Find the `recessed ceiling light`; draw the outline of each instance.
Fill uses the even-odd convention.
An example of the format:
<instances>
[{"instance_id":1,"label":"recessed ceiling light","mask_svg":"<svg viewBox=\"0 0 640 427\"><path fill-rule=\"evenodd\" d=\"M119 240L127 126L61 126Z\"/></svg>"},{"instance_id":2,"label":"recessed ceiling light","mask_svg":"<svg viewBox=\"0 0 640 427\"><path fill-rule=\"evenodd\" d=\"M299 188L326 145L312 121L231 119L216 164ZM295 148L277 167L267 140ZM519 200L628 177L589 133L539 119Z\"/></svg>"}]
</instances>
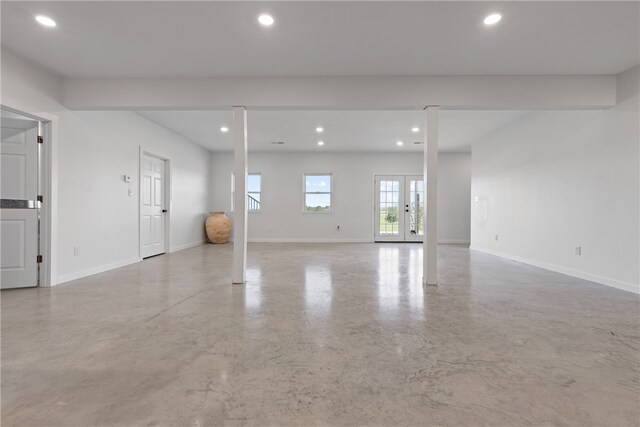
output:
<instances>
[{"instance_id":1,"label":"recessed ceiling light","mask_svg":"<svg viewBox=\"0 0 640 427\"><path fill-rule=\"evenodd\" d=\"M261 14L258 18L259 23L264 26L269 26L273 25L274 21L274 19L271 15L267 14Z\"/></svg>"},{"instance_id":2,"label":"recessed ceiling light","mask_svg":"<svg viewBox=\"0 0 640 427\"><path fill-rule=\"evenodd\" d=\"M321 133L324 131L324 128L319 126L319 127L316 128L316 132Z\"/></svg>"},{"instance_id":3,"label":"recessed ceiling light","mask_svg":"<svg viewBox=\"0 0 640 427\"><path fill-rule=\"evenodd\" d=\"M225 126L222 126L220 129L221 132L225 133L229 131L229 128Z\"/></svg>"},{"instance_id":4,"label":"recessed ceiling light","mask_svg":"<svg viewBox=\"0 0 640 427\"><path fill-rule=\"evenodd\" d=\"M485 17L484 21L483 21L485 25L494 25L498 23L501 19L502 18L501 14L497 13L493 13Z\"/></svg>"},{"instance_id":5,"label":"recessed ceiling light","mask_svg":"<svg viewBox=\"0 0 640 427\"><path fill-rule=\"evenodd\" d=\"M42 15L37 15L35 18L37 22L44 26L49 27L56 27L56 25L57 25L55 21L49 17Z\"/></svg>"},{"instance_id":6,"label":"recessed ceiling light","mask_svg":"<svg viewBox=\"0 0 640 427\"><path fill-rule=\"evenodd\" d=\"M403 146L403 141L397 141L396 144L398 146Z\"/></svg>"},{"instance_id":7,"label":"recessed ceiling light","mask_svg":"<svg viewBox=\"0 0 640 427\"><path fill-rule=\"evenodd\" d=\"M318 141L317 145L319 146L323 146L324 144L324 142L322 141Z\"/></svg>"},{"instance_id":8,"label":"recessed ceiling light","mask_svg":"<svg viewBox=\"0 0 640 427\"><path fill-rule=\"evenodd\" d=\"M418 131L420 130L419 127L414 127L410 130L414 133L420 132Z\"/></svg>"}]
</instances>

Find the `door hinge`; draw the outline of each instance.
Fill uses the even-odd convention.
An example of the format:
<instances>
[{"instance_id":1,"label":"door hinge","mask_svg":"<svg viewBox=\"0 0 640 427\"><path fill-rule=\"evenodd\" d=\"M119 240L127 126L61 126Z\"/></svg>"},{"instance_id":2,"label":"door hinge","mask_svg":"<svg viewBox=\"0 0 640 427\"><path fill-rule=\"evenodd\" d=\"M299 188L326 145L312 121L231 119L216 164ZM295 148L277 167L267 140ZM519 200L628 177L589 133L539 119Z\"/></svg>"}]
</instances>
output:
<instances>
[{"instance_id":1,"label":"door hinge","mask_svg":"<svg viewBox=\"0 0 640 427\"><path fill-rule=\"evenodd\" d=\"M43 197L42 195L38 195L37 197L37 201L38 201L42 203L43 203Z\"/></svg>"},{"instance_id":2,"label":"door hinge","mask_svg":"<svg viewBox=\"0 0 640 427\"><path fill-rule=\"evenodd\" d=\"M37 263L42 263L43 261L43 257L42 255L38 255L37 258Z\"/></svg>"},{"instance_id":3,"label":"door hinge","mask_svg":"<svg viewBox=\"0 0 640 427\"><path fill-rule=\"evenodd\" d=\"M45 141L44 140L42 136L38 136L37 138L37 142L41 144Z\"/></svg>"}]
</instances>

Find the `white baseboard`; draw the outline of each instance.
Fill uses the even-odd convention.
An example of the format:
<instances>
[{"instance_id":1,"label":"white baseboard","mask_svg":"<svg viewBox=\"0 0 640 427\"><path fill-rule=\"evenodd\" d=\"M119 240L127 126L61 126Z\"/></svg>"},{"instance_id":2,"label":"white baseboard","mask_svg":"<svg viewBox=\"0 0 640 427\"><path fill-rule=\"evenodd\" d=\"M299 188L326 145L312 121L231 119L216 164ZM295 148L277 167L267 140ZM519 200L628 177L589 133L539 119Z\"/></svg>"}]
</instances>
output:
<instances>
[{"instance_id":1,"label":"white baseboard","mask_svg":"<svg viewBox=\"0 0 640 427\"><path fill-rule=\"evenodd\" d=\"M548 270L578 278L594 282L633 293L640 294L640 287L636 284L621 281L568 268L540 261L534 260L489 249L470 245L470 249L476 251L503 258L508 259L527 264Z\"/></svg>"},{"instance_id":2,"label":"white baseboard","mask_svg":"<svg viewBox=\"0 0 640 427\"><path fill-rule=\"evenodd\" d=\"M194 247L199 246L205 243L205 240L198 240L200 241L193 242L186 244L172 247L170 250L170 254L171 253Z\"/></svg>"},{"instance_id":3,"label":"white baseboard","mask_svg":"<svg viewBox=\"0 0 640 427\"><path fill-rule=\"evenodd\" d=\"M132 258L134 259L125 260L99 266L72 273L70 273L58 276L58 280L52 285L56 285L93 275L140 262L143 259L139 258Z\"/></svg>"},{"instance_id":4,"label":"white baseboard","mask_svg":"<svg viewBox=\"0 0 640 427\"><path fill-rule=\"evenodd\" d=\"M249 243L371 243L373 239L328 239L306 238L253 238L248 240Z\"/></svg>"},{"instance_id":5,"label":"white baseboard","mask_svg":"<svg viewBox=\"0 0 640 427\"><path fill-rule=\"evenodd\" d=\"M298 238L252 238L248 239L248 243L374 243L373 239L352 238L344 239L336 239ZM446 239L437 241L440 244L470 244L470 240L464 240Z\"/></svg>"},{"instance_id":6,"label":"white baseboard","mask_svg":"<svg viewBox=\"0 0 640 427\"><path fill-rule=\"evenodd\" d=\"M103 265L87 269L80 271L59 276L55 285L86 277L129 265L142 261L142 258L136 258ZM171 253L205 244L204 239L196 242L192 242L184 245L176 246L170 249L170 254Z\"/></svg>"}]
</instances>

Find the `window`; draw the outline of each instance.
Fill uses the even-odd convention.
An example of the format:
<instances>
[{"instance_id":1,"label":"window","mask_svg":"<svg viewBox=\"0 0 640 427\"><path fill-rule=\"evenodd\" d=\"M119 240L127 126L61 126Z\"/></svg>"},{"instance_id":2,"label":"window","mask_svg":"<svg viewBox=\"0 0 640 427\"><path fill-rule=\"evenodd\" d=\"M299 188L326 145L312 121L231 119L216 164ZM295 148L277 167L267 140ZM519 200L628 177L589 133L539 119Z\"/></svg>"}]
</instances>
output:
<instances>
[{"instance_id":1,"label":"window","mask_svg":"<svg viewBox=\"0 0 640 427\"><path fill-rule=\"evenodd\" d=\"M261 211L261 173L252 173L247 175L247 210L251 212L257 212ZM234 212L235 182L235 177L232 172L231 179L231 212Z\"/></svg>"},{"instance_id":2,"label":"window","mask_svg":"<svg viewBox=\"0 0 640 427\"><path fill-rule=\"evenodd\" d=\"M332 206L332 174L304 174L304 186L305 190L304 199L304 212L331 212Z\"/></svg>"},{"instance_id":3,"label":"window","mask_svg":"<svg viewBox=\"0 0 640 427\"><path fill-rule=\"evenodd\" d=\"M254 174L249 174L248 176L247 189L248 187L247 208L248 211L261 211L261 174L259 173Z\"/></svg>"}]
</instances>

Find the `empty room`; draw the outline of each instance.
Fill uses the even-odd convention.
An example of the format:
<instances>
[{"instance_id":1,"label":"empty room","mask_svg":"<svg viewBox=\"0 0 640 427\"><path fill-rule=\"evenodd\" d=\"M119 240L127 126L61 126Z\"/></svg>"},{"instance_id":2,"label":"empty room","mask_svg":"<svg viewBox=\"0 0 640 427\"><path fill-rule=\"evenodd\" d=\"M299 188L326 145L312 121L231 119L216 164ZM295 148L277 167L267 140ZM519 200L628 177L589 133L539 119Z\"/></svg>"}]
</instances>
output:
<instances>
[{"instance_id":1,"label":"empty room","mask_svg":"<svg viewBox=\"0 0 640 427\"><path fill-rule=\"evenodd\" d=\"M640 426L640 1L613 1L1 1L0 148L1 425L6 426L305 426L524 425Z\"/></svg>"}]
</instances>

